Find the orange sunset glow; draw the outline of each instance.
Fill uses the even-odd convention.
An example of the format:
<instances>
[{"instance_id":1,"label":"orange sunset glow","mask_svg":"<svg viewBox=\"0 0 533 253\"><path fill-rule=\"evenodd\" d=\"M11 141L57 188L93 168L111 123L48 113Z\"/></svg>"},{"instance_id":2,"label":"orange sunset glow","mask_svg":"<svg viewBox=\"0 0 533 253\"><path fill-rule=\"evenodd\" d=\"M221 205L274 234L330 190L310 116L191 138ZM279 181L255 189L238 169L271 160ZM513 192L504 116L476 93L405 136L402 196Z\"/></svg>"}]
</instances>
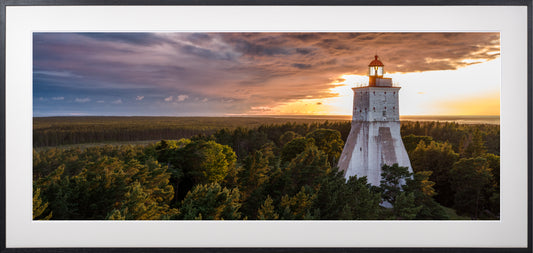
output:
<instances>
[{"instance_id":1,"label":"orange sunset glow","mask_svg":"<svg viewBox=\"0 0 533 253\"><path fill-rule=\"evenodd\" d=\"M394 83L402 87L400 103L401 115L490 115L494 116L500 114L500 77L499 73L500 58L491 61L463 67L456 70L434 71L407 73L396 73L385 75L393 78ZM261 106L262 110L251 110L250 114L262 114L269 115L274 114L303 115L307 114L318 115L350 115L353 101L353 92L350 88L368 84L368 77L361 75L342 75L338 79L343 81L330 83L334 87L329 90L334 97L323 99L302 99L286 103L272 108Z\"/></svg>"}]
</instances>

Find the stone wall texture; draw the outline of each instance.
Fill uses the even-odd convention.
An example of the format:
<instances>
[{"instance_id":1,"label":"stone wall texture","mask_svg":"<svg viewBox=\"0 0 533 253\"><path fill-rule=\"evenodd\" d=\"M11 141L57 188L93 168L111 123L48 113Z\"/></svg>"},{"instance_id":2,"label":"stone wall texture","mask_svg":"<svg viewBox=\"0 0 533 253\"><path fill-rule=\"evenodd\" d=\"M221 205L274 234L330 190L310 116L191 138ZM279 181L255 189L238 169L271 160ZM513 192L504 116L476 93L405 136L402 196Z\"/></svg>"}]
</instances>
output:
<instances>
[{"instance_id":1,"label":"stone wall texture","mask_svg":"<svg viewBox=\"0 0 533 253\"><path fill-rule=\"evenodd\" d=\"M400 89L399 87L362 87L360 88L353 88L354 94L353 121L399 121L399 106L398 93Z\"/></svg>"}]
</instances>

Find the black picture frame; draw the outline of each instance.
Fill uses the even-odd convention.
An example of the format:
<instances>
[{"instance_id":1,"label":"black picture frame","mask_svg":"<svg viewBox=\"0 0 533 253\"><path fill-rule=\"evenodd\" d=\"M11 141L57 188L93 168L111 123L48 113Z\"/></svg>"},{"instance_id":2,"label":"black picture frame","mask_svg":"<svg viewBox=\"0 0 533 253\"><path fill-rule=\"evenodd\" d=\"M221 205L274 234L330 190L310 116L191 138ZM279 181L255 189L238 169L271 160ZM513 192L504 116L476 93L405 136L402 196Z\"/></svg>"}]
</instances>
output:
<instances>
[{"instance_id":1,"label":"black picture frame","mask_svg":"<svg viewBox=\"0 0 533 253\"><path fill-rule=\"evenodd\" d=\"M418 0L410 1L382 0L372 1L350 0L216 0L186 0L182 1L162 0L116 0L112 1L100 0L1 0L0 15L1 19L0 44L2 48L0 66L0 75L2 79L2 84L0 90L0 122L0 137L2 141L0 148L0 212L2 228L0 233L1 241L0 252L531 252L532 248L532 199L531 195L532 189L533 130L532 122L533 116L533 106L532 95L533 91L532 78L532 2L527 0L474 0L458 1L432 0L424 1ZM516 6L527 6L527 43L529 48L527 57L528 67L527 93L528 115L527 121L528 125L528 149L527 153L528 175L528 239L527 248L464 248L446 247L414 248L202 248L201 244L198 248L6 248L6 179L6 131L6 7L11 6L96 6L94 5L111 6L152 5L252 5L258 6L269 5L297 6L304 5L320 6L324 5L333 6L369 5L386 6L449 6L454 5L465 6L469 5Z\"/></svg>"}]
</instances>

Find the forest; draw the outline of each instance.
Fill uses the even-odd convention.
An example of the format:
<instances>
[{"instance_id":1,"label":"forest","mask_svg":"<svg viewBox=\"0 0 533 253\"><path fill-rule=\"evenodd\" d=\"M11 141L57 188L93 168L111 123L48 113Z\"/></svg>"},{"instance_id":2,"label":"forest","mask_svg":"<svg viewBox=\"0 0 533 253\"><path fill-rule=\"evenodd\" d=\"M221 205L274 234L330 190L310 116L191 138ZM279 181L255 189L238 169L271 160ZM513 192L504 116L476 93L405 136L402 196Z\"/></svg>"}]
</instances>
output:
<instances>
[{"instance_id":1,"label":"forest","mask_svg":"<svg viewBox=\"0 0 533 253\"><path fill-rule=\"evenodd\" d=\"M177 135L169 123L138 124L127 131L115 130L118 125L127 126L124 119L112 120L88 128L68 117L61 126L34 119L33 180L33 219L40 220L333 220L434 220L461 219L499 219L500 131L499 125L472 125L447 122L402 122L401 133L413 167L414 173L396 164L384 165L380 187L368 184L365 177L345 179L337 170L336 164L350 129L350 121L292 121L285 119L232 122L232 120L213 121L212 125L190 122L174 128L191 130ZM160 139L148 144L132 144L116 145L112 141ZM107 141L111 144L91 146L79 145L61 145ZM204 125L205 129L198 128L193 124ZM90 118L93 123L100 119Z\"/></svg>"}]
</instances>

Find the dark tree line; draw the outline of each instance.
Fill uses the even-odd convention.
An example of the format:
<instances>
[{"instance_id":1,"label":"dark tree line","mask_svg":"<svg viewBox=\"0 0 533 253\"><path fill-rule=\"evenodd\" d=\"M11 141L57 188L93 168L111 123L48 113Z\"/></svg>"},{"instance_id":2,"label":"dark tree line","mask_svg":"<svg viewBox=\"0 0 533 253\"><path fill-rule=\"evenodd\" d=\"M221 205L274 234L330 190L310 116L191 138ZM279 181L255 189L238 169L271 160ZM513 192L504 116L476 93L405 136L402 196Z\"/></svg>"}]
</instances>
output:
<instances>
[{"instance_id":1,"label":"dark tree line","mask_svg":"<svg viewBox=\"0 0 533 253\"><path fill-rule=\"evenodd\" d=\"M401 134L405 137L411 135L422 137L430 137L434 140L440 142L447 142L452 145L453 150L463 156L471 156L481 151L499 155L500 149L500 125L484 124L460 124L452 122L402 122L401 127ZM417 142L415 142L414 144L416 148Z\"/></svg>"},{"instance_id":2,"label":"dark tree line","mask_svg":"<svg viewBox=\"0 0 533 253\"><path fill-rule=\"evenodd\" d=\"M245 117L233 117L230 119L222 117L35 117L33 120L33 147L45 147L75 144L91 143L114 142L125 142L151 140L172 139L190 138L197 135L210 135L219 130L224 128L233 130L239 127L255 128L263 125L272 124L282 124L288 122L306 123L323 122L326 120L308 119L259 118Z\"/></svg>"},{"instance_id":3,"label":"dark tree line","mask_svg":"<svg viewBox=\"0 0 533 253\"><path fill-rule=\"evenodd\" d=\"M443 206L452 207L459 213L475 219L496 219L499 213L499 152L491 152L490 144L486 139L500 132L498 126L461 125L450 123L411 123L402 125L404 141L412 162L414 174L408 173L406 168L395 165L385 166L380 187L368 185L366 178L353 177L346 181L337 171L336 164L351 126L343 122L298 124L292 123L263 125L255 128L220 129L212 134L203 134L176 140L164 140L148 145L101 146L85 148L51 148L34 150L34 219L283 219L319 219L326 220L349 219L448 219L448 213ZM441 141L444 135L453 137L450 142Z\"/></svg>"}]
</instances>

